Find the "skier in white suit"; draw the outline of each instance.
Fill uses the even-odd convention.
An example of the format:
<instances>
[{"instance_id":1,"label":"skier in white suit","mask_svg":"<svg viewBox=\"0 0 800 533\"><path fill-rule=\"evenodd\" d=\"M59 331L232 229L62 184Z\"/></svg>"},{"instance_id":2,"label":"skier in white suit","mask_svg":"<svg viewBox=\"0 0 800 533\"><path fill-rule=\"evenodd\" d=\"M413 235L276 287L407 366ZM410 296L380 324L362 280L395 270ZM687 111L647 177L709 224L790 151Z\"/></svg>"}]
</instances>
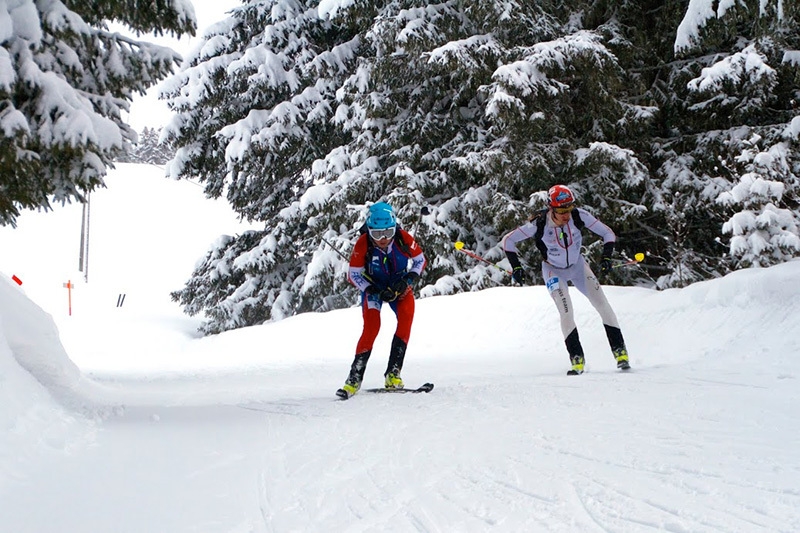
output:
<instances>
[{"instance_id":1,"label":"skier in white suit","mask_svg":"<svg viewBox=\"0 0 800 533\"><path fill-rule=\"evenodd\" d=\"M610 346L618 367L623 370L629 369L629 358L617 318L607 299L597 278L581 253L582 228L588 229L603 239L604 244L600 272L607 273L613 268L611 259L614 249L616 237L613 231L590 213L575 206L575 196L569 188L563 185L554 185L548 192L549 208L503 237L503 248L513 269L512 276L516 282L522 284L526 277L518 257L517 243L533 238L542 255L542 273L545 284L559 311L562 331L572 367L568 372L569 376L583 374L585 361L574 317L574 310L569 293L568 282L587 297L602 319Z\"/></svg>"}]
</instances>

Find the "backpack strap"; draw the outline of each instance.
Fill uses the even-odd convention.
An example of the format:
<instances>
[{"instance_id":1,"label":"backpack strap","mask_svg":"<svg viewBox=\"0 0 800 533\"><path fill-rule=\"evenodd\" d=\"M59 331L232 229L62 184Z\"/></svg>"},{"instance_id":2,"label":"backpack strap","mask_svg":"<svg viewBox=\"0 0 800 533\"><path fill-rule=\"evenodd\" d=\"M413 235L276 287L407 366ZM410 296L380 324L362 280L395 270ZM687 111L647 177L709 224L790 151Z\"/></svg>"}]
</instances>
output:
<instances>
[{"instance_id":1,"label":"backpack strap","mask_svg":"<svg viewBox=\"0 0 800 533\"><path fill-rule=\"evenodd\" d=\"M366 243L367 249L365 255L365 267L368 268L369 258L374 247L371 239L368 234L368 227L365 221L359 229L359 235L366 235Z\"/></svg>"},{"instance_id":2,"label":"backpack strap","mask_svg":"<svg viewBox=\"0 0 800 533\"><path fill-rule=\"evenodd\" d=\"M536 226L536 231L534 237L537 242L541 240L543 235L546 224L546 216L548 212L547 208L535 212L528 221L535 222Z\"/></svg>"},{"instance_id":3,"label":"backpack strap","mask_svg":"<svg viewBox=\"0 0 800 533\"><path fill-rule=\"evenodd\" d=\"M404 255L410 257L411 253L410 246L405 240L405 239L400 231L401 227L397 224L394 240L394 242L398 247Z\"/></svg>"},{"instance_id":4,"label":"backpack strap","mask_svg":"<svg viewBox=\"0 0 800 533\"><path fill-rule=\"evenodd\" d=\"M585 227L585 223L583 221L580 216L579 210L576 208L572 210L572 218L575 225L577 229L581 230Z\"/></svg>"},{"instance_id":5,"label":"backpack strap","mask_svg":"<svg viewBox=\"0 0 800 533\"><path fill-rule=\"evenodd\" d=\"M537 248L540 252L544 261L547 261L547 248L542 239L546 225L548 209L546 208L536 212L535 214L531 216L530 221L535 223L536 229L534 236L534 241Z\"/></svg>"}]
</instances>

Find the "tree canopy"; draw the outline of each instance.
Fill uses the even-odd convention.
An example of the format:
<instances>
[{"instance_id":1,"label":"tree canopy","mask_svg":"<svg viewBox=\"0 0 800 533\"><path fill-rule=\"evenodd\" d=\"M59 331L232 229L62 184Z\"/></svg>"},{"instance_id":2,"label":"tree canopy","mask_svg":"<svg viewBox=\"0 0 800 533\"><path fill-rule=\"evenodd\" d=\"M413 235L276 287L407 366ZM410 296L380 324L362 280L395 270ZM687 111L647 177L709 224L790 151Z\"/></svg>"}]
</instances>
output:
<instances>
[{"instance_id":1,"label":"tree canopy","mask_svg":"<svg viewBox=\"0 0 800 533\"><path fill-rule=\"evenodd\" d=\"M423 297L478 289L510 282L501 270L477 263L452 246L458 240L493 263L504 260L499 239L544 204L544 192L555 183L566 183L577 192L580 203L615 229L620 254L648 253L647 269L619 269L607 282L673 287L721 275L741 266L773 264L798 255L798 97L800 62L797 3L748 0L738 2L626 0L620 2L481 0L426 2L411 0L267 0L241 5L209 30L182 70L169 80L164 94L176 115L164 134L178 149L167 171L172 178L198 178L210 197L224 196L245 219L264 223L263 229L218 239L182 290L172 294L190 314L205 313L207 334L307 312L354 305L357 295L345 279L345 261L370 203L385 200L397 209L401 223L418 238L430 260L419 290ZM531 245L526 263L533 265L540 261ZM595 242L586 251L590 259L600 252Z\"/></svg>"}]
</instances>

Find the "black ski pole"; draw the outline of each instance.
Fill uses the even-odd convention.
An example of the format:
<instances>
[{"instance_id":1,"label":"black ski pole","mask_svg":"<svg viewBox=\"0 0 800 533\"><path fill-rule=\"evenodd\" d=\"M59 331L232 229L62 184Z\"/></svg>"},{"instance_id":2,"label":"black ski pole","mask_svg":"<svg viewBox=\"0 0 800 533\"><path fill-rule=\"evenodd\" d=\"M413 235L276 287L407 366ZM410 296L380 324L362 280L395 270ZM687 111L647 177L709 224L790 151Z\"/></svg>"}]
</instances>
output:
<instances>
[{"instance_id":1,"label":"black ski pole","mask_svg":"<svg viewBox=\"0 0 800 533\"><path fill-rule=\"evenodd\" d=\"M321 240L333 249L338 255L344 259L344 260L349 262L350 259L342 252L335 246L323 237L321 237Z\"/></svg>"},{"instance_id":2,"label":"black ski pole","mask_svg":"<svg viewBox=\"0 0 800 533\"><path fill-rule=\"evenodd\" d=\"M323 237L320 237L321 240L329 246L341 257L349 264L350 258L348 257L335 246L330 242ZM362 273L362 274L365 279L370 282L374 284L374 282L370 276L366 272Z\"/></svg>"}]
</instances>

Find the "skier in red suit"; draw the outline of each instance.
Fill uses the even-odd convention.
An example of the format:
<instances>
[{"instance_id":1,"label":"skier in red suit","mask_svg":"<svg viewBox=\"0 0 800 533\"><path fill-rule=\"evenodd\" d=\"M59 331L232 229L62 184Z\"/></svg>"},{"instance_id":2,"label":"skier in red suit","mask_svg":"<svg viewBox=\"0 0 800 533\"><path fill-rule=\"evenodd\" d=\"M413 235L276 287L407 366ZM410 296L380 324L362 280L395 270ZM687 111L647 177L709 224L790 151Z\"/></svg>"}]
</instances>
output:
<instances>
[{"instance_id":1,"label":"skier in red suit","mask_svg":"<svg viewBox=\"0 0 800 533\"><path fill-rule=\"evenodd\" d=\"M404 388L401 373L414 315L415 305L413 286L425 267L426 262L423 252L412 236L398 226L392 207L383 201L370 206L366 227L366 232L359 237L350 256L349 279L362 293L361 298L363 329L356 347L356 354L344 386L336 394L347 399L359 390L373 345L381 326L381 307L387 302L397 318L397 327L392 341L385 379L385 388Z\"/></svg>"}]
</instances>

